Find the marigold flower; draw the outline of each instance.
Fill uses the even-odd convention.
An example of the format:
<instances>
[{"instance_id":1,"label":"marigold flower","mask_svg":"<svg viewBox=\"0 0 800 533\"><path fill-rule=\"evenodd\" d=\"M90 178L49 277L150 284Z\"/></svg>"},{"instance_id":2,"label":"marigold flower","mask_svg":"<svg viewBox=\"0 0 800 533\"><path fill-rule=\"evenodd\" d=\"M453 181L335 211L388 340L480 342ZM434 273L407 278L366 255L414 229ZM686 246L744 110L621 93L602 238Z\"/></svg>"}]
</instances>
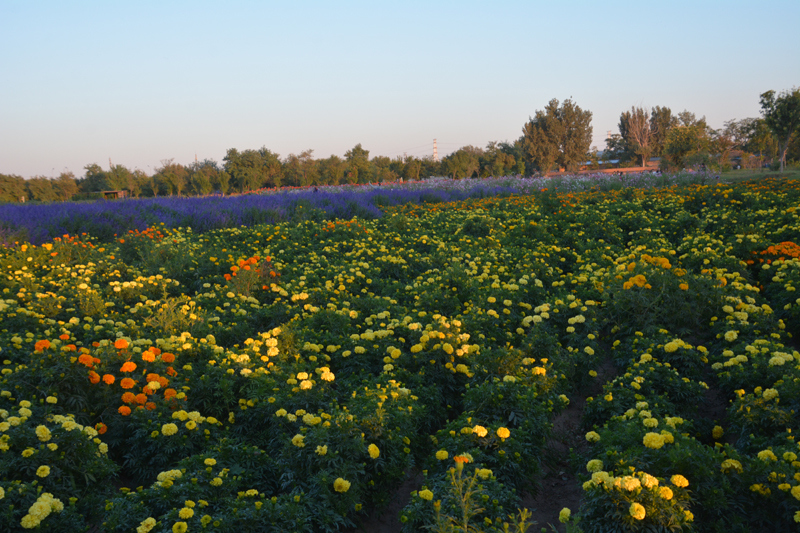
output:
<instances>
[{"instance_id":1,"label":"marigold flower","mask_svg":"<svg viewBox=\"0 0 800 533\"><path fill-rule=\"evenodd\" d=\"M94 363L93 358L90 354L84 353L82 353L78 358L78 362L91 369Z\"/></svg>"},{"instance_id":2,"label":"marigold flower","mask_svg":"<svg viewBox=\"0 0 800 533\"><path fill-rule=\"evenodd\" d=\"M643 440L643 444L647 447L653 449L660 449L665 443L664 437L658 433L650 432L644 436Z\"/></svg>"},{"instance_id":3,"label":"marigold flower","mask_svg":"<svg viewBox=\"0 0 800 533\"><path fill-rule=\"evenodd\" d=\"M36 342L34 348L36 352L41 352L46 349L50 348L51 345L49 341L49 340L44 339L46 340L40 340Z\"/></svg>"},{"instance_id":4,"label":"marigold flower","mask_svg":"<svg viewBox=\"0 0 800 533\"><path fill-rule=\"evenodd\" d=\"M419 490L418 494L420 498L427 501L431 501L433 498L433 494L430 490L426 489L424 489L420 491Z\"/></svg>"},{"instance_id":5,"label":"marigold flower","mask_svg":"<svg viewBox=\"0 0 800 533\"><path fill-rule=\"evenodd\" d=\"M509 438L510 436L510 432L507 428L503 427L499 427L501 428L498 428L496 433L499 438L504 439Z\"/></svg>"},{"instance_id":6,"label":"marigold flower","mask_svg":"<svg viewBox=\"0 0 800 533\"><path fill-rule=\"evenodd\" d=\"M161 354L161 360L165 362L166 363L170 363L174 362L175 358L175 355L171 353L167 352Z\"/></svg>"},{"instance_id":7,"label":"marigold flower","mask_svg":"<svg viewBox=\"0 0 800 533\"><path fill-rule=\"evenodd\" d=\"M671 476L671 483L676 486L684 488L688 486L689 484L688 480L683 476L678 474Z\"/></svg>"},{"instance_id":8,"label":"marigold flower","mask_svg":"<svg viewBox=\"0 0 800 533\"><path fill-rule=\"evenodd\" d=\"M100 379L100 375L93 371L89 371L89 379L92 384L94 384L99 383Z\"/></svg>"},{"instance_id":9,"label":"marigold flower","mask_svg":"<svg viewBox=\"0 0 800 533\"><path fill-rule=\"evenodd\" d=\"M457 463L469 463L469 458L463 455L459 455L454 457L454 461Z\"/></svg>"},{"instance_id":10,"label":"marigold flower","mask_svg":"<svg viewBox=\"0 0 800 533\"><path fill-rule=\"evenodd\" d=\"M436 452L435 456L437 460L446 460L449 456L448 452L445 450L440 450Z\"/></svg>"},{"instance_id":11,"label":"marigold flower","mask_svg":"<svg viewBox=\"0 0 800 533\"><path fill-rule=\"evenodd\" d=\"M141 354L142 358L143 361L148 362L154 362L155 360L155 354L150 351L146 351Z\"/></svg>"},{"instance_id":12,"label":"marigold flower","mask_svg":"<svg viewBox=\"0 0 800 533\"><path fill-rule=\"evenodd\" d=\"M169 399L174 397L178 394L175 390L176 389L169 388L164 391L164 397L165 399Z\"/></svg>"},{"instance_id":13,"label":"marigold flower","mask_svg":"<svg viewBox=\"0 0 800 533\"><path fill-rule=\"evenodd\" d=\"M127 416L131 414L131 410L128 406L124 405L118 408L118 412L123 416Z\"/></svg>"},{"instance_id":14,"label":"marigold flower","mask_svg":"<svg viewBox=\"0 0 800 533\"><path fill-rule=\"evenodd\" d=\"M587 462L586 468L588 472L598 472L603 470L603 461L598 459L594 459Z\"/></svg>"},{"instance_id":15,"label":"marigold flower","mask_svg":"<svg viewBox=\"0 0 800 533\"><path fill-rule=\"evenodd\" d=\"M130 361L127 361L121 366L120 371L124 373L131 372L132 372L136 370L137 366L134 362Z\"/></svg>"},{"instance_id":16,"label":"marigold flower","mask_svg":"<svg viewBox=\"0 0 800 533\"><path fill-rule=\"evenodd\" d=\"M135 395L131 392L126 392L122 394L121 398L123 402L127 404L135 401Z\"/></svg>"},{"instance_id":17,"label":"marigold flower","mask_svg":"<svg viewBox=\"0 0 800 533\"><path fill-rule=\"evenodd\" d=\"M379 457L380 453L379 448L374 444L370 444L368 448L368 452L370 456L372 459L376 459Z\"/></svg>"},{"instance_id":18,"label":"marigold flower","mask_svg":"<svg viewBox=\"0 0 800 533\"><path fill-rule=\"evenodd\" d=\"M673 491L668 487L664 486L659 488L659 494L662 499L667 500L671 500L673 496Z\"/></svg>"},{"instance_id":19,"label":"marigold flower","mask_svg":"<svg viewBox=\"0 0 800 533\"><path fill-rule=\"evenodd\" d=\"M129 347L129 342L124 339L119 339L115 340L114 345L115 349L121 350L126 349Z\"/></svg>"},{"instance_id":20,"label":"marigold flower","mask_svg":"<svg viewBox=\"0 0 800 533\"><path fill-rule=\"evenodd\" d=\"M348 481L340 477L334 481L334 490L341 493L346 493L349 489L352 484Z\"/></svg>"},{"instance_id":21,"label":"marigold flower","mask_svg":"<svg viewBox=\"0 0 800 533\"><path fill-rule=\"evenodd\" d=\"M586 433L585 437L588 442L596 442L600 440L600 436L597 432L593 431L588 431L590 432Z\"/></svg>"},{"instance_id":22,"label":"marigold flower","mask_svg":"<svg viewBox=\"0 0 800 533\"><path fill-rule=\"evenodd\" d=\"M178 432L178 428L176 424L172 423L169 423L162 425L161 431L163 435L170 436L175 434Z\"/></svg>"},{"instance_id":23,"label":"marigold flower","mask_svg":"<svg viewBox=\"0 0 800 533\"><path fill-rule=\"evenodd\" d=\"M175 533L186 533L188 529L188 525L186 522L180 521L174 524L172 528L172 532Z\"/></svg>"},{"instance_id":24,"label":"marigold flower","mask_svg":"<svg viewBox=\"0 0 800 533\"><path fill-rule=\"evenodd\" d=\"M105 434L107 431L107 425L102 422L95 425L95 429L97 430L100 435Z\"/></svg>"},{"instance_id":25,"label":"marigold flower","mask_svg":"<svg viewBox=\"0 0 800 533\"><path fill-rule=\"evenodd\" d=\"M559 521L562 523L568 523L570 519L571 514L571 510L570 509L565 507L560 511L559 516Z\"/></svg>"},{"instance_id":26,"label":"marigold flower","mask_svg":"<svg viewBox=\"0 0 800 533\"><path fill-rule=\"evenodd\" d=\"M297 434L292 438L292 444L297 447L303 447L305 446L304 441L303 443L305 437L303 435Z\"/></svg>"},{"instance_id":27,"label":"marigold flower","mask_svg":"<svg viewBox=\"0 0 800 533\"><path fill-rule=\"evenodd\" d=\"M151 411L156 409L156 404L152 402L148 402L144 405L147 410L151 410Z\"/></svg>"},{"instance_id":28,"label":"marigold flower","mask_svg":"<svg viewBox=\"0 0 800 533\"><path fill-rule=\"evenodd\" d=\"M134 387L136 382L133 379L129 378L123 378L120 383L120 386L124 389L130 389Z\"/></svg>"},{"instance_id":29,"label":"marigold flower","mask_svg":"<svg viewBox=\"0 0 800 533\"><path fill-rule=\"evenodd\" d=\"M630 515L637 520L642 520L645 518L646 514L645 508L640 504L636 502L632 502L630 506L629 511Z\"/></svg>"},{"instance_id":30,"label":"marigold flower","mask_svg":"<svg viewBox=\"0 0 800 533\"><path fill-rule=\"evenodd\" d=\"M140 393L135 395L134 400L137 404L144 405L147 401L147 397L144 393Z\"/></svg>"},{"instance_id":31,"label":"marigold flower","mask_svg":"<svg viewBox=\"0 0 800 533\"><path fill-rule=\"evenodd\" d=\"M485 437L488 433L487 429L485 427L478 425L477 425L472 428L472 432L481 438Z\"/></svg>"},{"instance_id":32,"label":"marigold flower","mask_svg":"<svg viewBox=\"0 0 800 533\"><path fill-rule=\"evenodd\" d=\"M114 376L110 374L105 374L102 379L104 383L108 384L109 385L113 384L115 381L115 376Z\"/></svg>"}]
</instances>

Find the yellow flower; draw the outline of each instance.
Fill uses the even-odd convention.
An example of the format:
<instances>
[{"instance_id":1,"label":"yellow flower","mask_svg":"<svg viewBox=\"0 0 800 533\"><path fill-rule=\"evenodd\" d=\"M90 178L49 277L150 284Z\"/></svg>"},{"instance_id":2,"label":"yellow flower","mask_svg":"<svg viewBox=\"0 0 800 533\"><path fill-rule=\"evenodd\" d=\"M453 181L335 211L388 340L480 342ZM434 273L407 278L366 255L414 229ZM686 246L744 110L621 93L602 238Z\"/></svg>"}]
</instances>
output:
<instances>
[{"instance_id":1,"label":"yellow flower","mask_svg":"<svg viewBox=\"0 0 800 533\"><path fill-rule=\"evenodd\" d=\"M600 436L597 432L593 431L588 431L590 432L586 433L585 437L588 442L597 442L600 440Z\"/></svg>"},{"instance_id":2,"label":"yellow flower","mask_svg":"<svg viewBox=\"0 0 800 533\"><path fill-rule=\"evenodd\" d=\"M488 432L486 428L482 426L478 425L477 425L472 428L473 433L482 438L486 436Z\"/></svg>"},{"instance_id":3,"label":"yellow flower","mask_svg":"<svg viewBox=\"0 0 800 533\"><path fill-rule=\"evenodd\" d=\"M712 436L715 440L719 440L723 435L724 431L722 427L720 426L715 426L712 431Z\"/></svg>"},{"instance_id":4,"label":"yellow flower","mask_svg":"<svg viewBox=\"0 0 800 533\"><path fill-rule=\"evenodd\" d=\"M449 455L447 451L445 450L440 450L436 452L435 456L437 460L444 460L448 459Z\"/></svg>"},{"instance_id":5,"label":"yellow flower","mask_svg":"<svg viewBox=\"0 0 800 533\"><path fill-rule=\"evenodd\" d=\"M670 488L665 486L666 487L660 487L659 489L659 493L660 497L666 500L671 500L673 496L673 492Z\"/></svg>"},{"instance_id":6,"label":"yellow flower","mask_svg":"<svg viewBox=\"0 0 800 533\"><path fill-rule=\"evenodd\" d=\"M172 530L173 533L185 533L188 529L188 524L185 522L180 521L182 522L177 522L173 525Z\"/></svg>"},{"instance_id":7,"label":"yellow flower","mask_svg":"<svg viewBox=\"0 0 800 533\"><path fill-rule=\"evenodd\" d=\"M476 471L478 472L477 473L480 478L484 480L489 479L493 474L492 470L488 469L480 469Z\"/></svg>"},{"instance_id":8,"label":"yellow flower","mask_svg":"<svg viewBox=\"0 0 800 533\"><path fill-rule=\"evenodd\" d=\"M39 440L43 442L49 441L51 437L51 433L47 427L42 425L38 425L35 432Z\"/></svg>"},{"instance_id":9,"label":"yellow flower","mask_svg":"<svg viewBox=\"0 0 800 533\"><path fill-rule=\"evenodd\" d=\"M501 438L501 439L505 439L510 437L510 432L507 428L503 427L501 427L497 429L497 436Z\"/></svg>"},{"instance_id":10,"label":"yellow flower","mask_svg":"<svg viewBox=\"0 0 800 533\"><path fill-rule=\"evenodd\" d=\"M765 462L772 461L777 461L777 457L776 456L771 450L767 449L768 450L763 450L757 454L758 459Z\"/></svg>"},{"instance_id":11,"label":"yellow flower","mask_svg":"<svg viewBox=\"0 0 800 533\"><path fill-rule=\"evenodd\" d=\"M37 476L43 478L47 477L50 473L50 467L45 465L38 467L36 474Z\"/></svg>"},{"instance_id":12,"label":"yellow flower","mask_svg":"<svg viewBox=\"0 0 800 533\"><path fill-rule=\"evenodd\" d=\"M187 519L191 518L194 514L194 513L193 509L187 507L183 507L179 512L179 517L182 519Z\"/></svg>"},{"instance_id":13,"label":"yellow flower","mask_svg":"<svg viewBox=\"0 0 800 533\"><path fill-rule=\"evenodd\" d=\"M418 493L419 497L423 499L423 500L430 501L433 499L433 494L430 490L426 489L424 489Z\"/></svg>"},{"instance_id":14,"label":"yellow flower","mask_svg":"<svg viewBox=\"0 0 800 533\"><path fill-rule=\"evenodd\" d=\"M587 463L586 468L588 472L598 472L603 470L603 464L602 460L597 459L593 459Z\"/></svg>"},{"instance_id":15,"label":"yellow flower","mask_svg":"<svg viewBox=\"0 0 800 533\"><path fill-rule=\"evenodd\" d=\"M296 434L292 439L292 444L297 447L301 448L305 446L304 442L304 436L299 434Z\"/></svg>"},{"instance_id":16,"label":"yellow flower","mask_svg":"<svg viewBox=\"0 0 800 533\"><path fill-rule=\"evenodd\" d=\"M689 484L688 480L683 476L678 474L671 476L671 482L676 486L684 488L688 486Z\"/></svg>"},{"instance_id":17,"label":"yellow flower","mask_svg":"<svg viewBox=\"0 0 800 533\"><path fill-rule=\"evenodd\" d=\"M327 450L327 445L322 445L324 446L317 446L315 451L318 455L323 456L327 454L328 448Z\"/></svg>"},{"instance_id":18,"label":"yellow flower","mask_svg":"<svg viewBox=\"0 0 800 533\"><path fill-rule=\"evenodd\" d=\"M570 509L565 507L560 511L559 516L559 521L562 523L568 523L570 519L571 514L571 510Z\"/></svg>"},{"instance_id":19,"label":"yellow flower","mask_svg":"<svg viewBox=\"0 0 800 533\"><path fill-rule=\"evenodd\" d=\"M642 505L634 501L629 508L629 512L632 517L637 520L643 520L646 514L645 509Z\"/></svg>"},{"instance_id":20,"label":"yellow flower","mask_svg":"<svg viewBox=\"0 0 800 533\"><path fill-rule=\"evenodd\" d=\"M738 333L736 331L730 330L732 331L727 331L724 336L725 340L729 342L731 342L735 341L738 337Z\"/></svg>"},{"instance_id":21,"label":"yellow flower","mask_svg":"<svg viewBox=\"0 0 800 533\"><path fill-rule=\"evenodd\" d=\"M175 434L178 432L178 428L176 424L172 423L170 423L162 425L161 431L163 435L170 436Z\"/></svg>"},{"instance_id":22,"label":"yellow flower","mask_svg":"<svg viewBox=\"0 0 800 533\"><path fill-rule=\"evenodd\" d=\"M212 486L221 486L223 482L222 483L222 479L218 477L216 477L209 482Z\"/></svg>"},{"instance_id":23,"label":"yellow flower","mask_svg":"<svg viewBox=\"0 0 800 533\"><path fill-rule=\"evenodd\" d=\"M217 461L213 458L207 458L204 460L204 464L208 466L212 466L216 465Z\"/></svg>"},{"instance_id":24,"label":"yellow flower","mask_svg":"<svg viewBox=\"0 0 800 533\"><path fill-rule=\"evenodd\" d=\"M154 518L150 517L141 522L141 523L136 530L137 533L149 533L155 526L157 522Z\"/></svg>"},{"instance_id":25,"label":"yellow flower","mask_svg":"<svg viewBox=\"0 0 800 533\"><path fill-rule=\"evenodd\" d=\"M373 459L377 459L380 455L380 451L378 447L374 444L370 444L368 448L368 452L371 458Z\"/></svg>"},{"instance_id":26,"label":"yellow flower","mask_svg":"<svg viewBox=\"0 0 800 533\"><path fill-rule=\"evenodd\" d=\"M665 441L663 436L657 433L649 432L644 436L643 440L643 444L647 447L653 449L660 449L664 445Z\"/></svg>"},{"instance_id":27,"label":"yellow flower","mask_svg":"<svg viewBox=\"0 0 800 533\"><path fill-rule=\"evenodd\" d=\"M350 482L340 477L334 481L334 490L341 493L344 493L348 491L351 485Z\"/></svg>"}]
</instances>

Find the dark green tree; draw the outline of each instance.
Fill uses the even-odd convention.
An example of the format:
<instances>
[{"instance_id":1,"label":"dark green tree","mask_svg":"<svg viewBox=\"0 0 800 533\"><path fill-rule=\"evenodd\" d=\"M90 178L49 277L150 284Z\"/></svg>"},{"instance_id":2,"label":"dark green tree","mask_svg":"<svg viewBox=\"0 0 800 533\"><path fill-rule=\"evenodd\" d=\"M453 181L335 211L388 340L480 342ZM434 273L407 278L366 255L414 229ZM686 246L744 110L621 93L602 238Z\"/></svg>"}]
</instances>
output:
<instances>
[{"instance_id":1,"label":"dark green tree","mask_svg":"<svg viewBox=\"0 0 800 533\"><path fill-rule=\"evenodd\" d=\"M530 119L523 127L525 150L532 161L536 163L541 172L547 173L556 162L570 170L577 170L580 163L586 159L591 144L592 132L591 120L593 115L589 110L584 111L570 99L565 100L560 107L558 99L552 99L542 111L536 111L535 117Z\"/></svg>"},{"instance_id":2,"label":"dark green tree","mask_svg":"<svg viewBox=\"0 0 800 533\"><path fill-rule=\"evenodd\" d=\"M800 127L800 89L795 88L790 91L783 91L779 94L771 90L764 93L760 96L760 101L764 120L766 124L778 140L779 144L780 170L784 171L787 150L793 137Z\"/></svg>"},{"instance_id":3,"label":"dark green tree","mask_svg":"<svg viewBox=\"0 0 800 533\"><path fill-rule=\"evenodd\" d=\"M347 178L350 183L365 183L369 181L371 177L370 172L369 155L369 151L362 148L360 143L345 153L345 157L347 164L347 169L346 174Z\"/></svg>"},{"instance_id":4,"label":"dark green tree","mask_svg":"<svg viewBox=\"0 0 800 533\"><path fill-rule=\"evenodd\" d=\"M24 177L16 175L12 175L0 174L0 202L19 202L28 200Z\"/></svg>"}]
</instances>

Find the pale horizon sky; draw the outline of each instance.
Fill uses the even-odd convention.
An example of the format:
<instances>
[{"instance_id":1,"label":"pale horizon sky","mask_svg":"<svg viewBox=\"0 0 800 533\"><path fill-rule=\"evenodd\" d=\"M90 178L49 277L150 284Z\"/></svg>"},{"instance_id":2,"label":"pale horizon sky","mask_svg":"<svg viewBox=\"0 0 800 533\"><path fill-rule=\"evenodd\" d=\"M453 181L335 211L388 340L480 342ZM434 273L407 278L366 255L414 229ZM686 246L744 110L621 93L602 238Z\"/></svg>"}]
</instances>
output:
<instances>
[{"instance_id":1,"label":"pale horizon sky","mask_svg":"<svg viewBox=\"0 0 800 533\"><path fill-rule=\"evenodd\" d=\"M620 113L632 106L664 106L706 117L710 126L719 129L726 120L760 116L759 95L768 90L782 91L800 85L800 4L797 0L630 2L551 1L341 2L197 1L83 2L0 0L0 173L53 177L66 170L81 178L87 164L120 164L150 173L166 158L186 165L197 157L221 162L228 148L255 149L265 146L282 157L313 148L315 157L341 156L359 142L372 156L429 155L436 137L441 157L467 144L483 147L490 141L512 141L519 137L524 123L553 98L571 100L593 113L593 145L603 150L607 130L616 133Z\"/></svg>"}]
</instances>

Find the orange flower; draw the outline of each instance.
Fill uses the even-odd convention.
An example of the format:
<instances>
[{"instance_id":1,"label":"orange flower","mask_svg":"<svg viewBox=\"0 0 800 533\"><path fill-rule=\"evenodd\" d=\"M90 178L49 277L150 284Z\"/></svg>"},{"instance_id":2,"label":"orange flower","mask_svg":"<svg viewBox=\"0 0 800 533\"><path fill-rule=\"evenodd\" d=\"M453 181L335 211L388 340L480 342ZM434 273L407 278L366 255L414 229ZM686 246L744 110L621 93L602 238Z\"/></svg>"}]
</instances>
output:
<instances>
[{"instance_id":1,"label":"orange flower","mask_svg":"<svg viewBox=\"0 0 800 533\"><path fill-rule=\"evenodd\" d=\"M147 396L144 394L140 393L135 396L135 402L141 405L145 404L147 401Z\"/></svg>"},{"instance_id":2,"label":"orange flower","mask_svg":"<svg viewBox=\"0 0 800 533\"><path fill-rule=\"evenodd\" d=\"M119 350L127 349L129 345L129 343L124 339L117 339L114 343L114 347Z\"/></svg>"},{"instance_id":3,"label":"orange flower","mask_svg":"<svg viewBox=\"0 0 800 533\"><path fill-rule=\"evenodd\" d=\"M46 340L41 340L36 342L35 345L35 351L37 352L41 352L45 349L50 348L50 343L49 341L45 339Z\"/></svg>"},{"instance_id":4,"label":"orange flower","mask_svg":"<svg viewBox=\"0 0 800 533\"><path fill-rule=\"evenodd\" d=\"M92 384L94 384L99 383L100 379L100 375L93 371L89 371L89 379Z\"/></svg>"},{"instance_id":5,"label":"orange flower","mask_svg":"<svg viewBox=\"0 0 800 533\"><path fill-rule=\"evenodd\" d=\"M134 387L136 382L133 379L129 378L123 378L120 383L120 386L124 389L130 389Z\"/></svg>"},{"instance_id":6,"label":"orange flower","mask_svg":"<svg viewBox=\"0 0 800 533\"><path fill-rule=\"evenodd\" d=\"M136 370L137 366L134 362L130 361L126 361L122 366L120 369L121 372L132 372Z\"/></svg>"},{"instance_id":7,"label":"orange flower","mask_svg":"<svg viewBox=\"0 0 800 533\"><path fill-rule=\"evenodd\" d=\"M169 366L167 369L167 374L173 377L177 376L177 371L175 371L173 367Z\"/></svg>"},{"instance_id":8,"label":"orange flower","mask_svg":"<svg viewBox=\"0 0 800 533\"><path fill-rule=\"evenodd\" d=\"M156 355L158 355L162 353L161 349L156 347L152 347L148 349L150 351Z\"/></svg>"},{"instance_id":9,"label":"orange flower","mask_svg":"<svg viewBox=\"0 0 800 533\"><path fill-rule=\"evenodd\" d=\"M100 343L98 341L94 341L92 344L93 347L99 347L100 345Z\"/></svg>"},{"instance_id":10,"label":"orange flower","mask_svg":"<svg viewBox=\"0 0 800 533\"><path fill-rule=\"evenodd\" d=\"M131 411L131 409L127 406L123 405L118 408L118 411L121 415L126 416L130 415Z\"/></svg>"},{"instance_id":11,"label":"orange flower","mask_svg":"<svg viewBox=\"0 0 800 533\"><path fill-rule=\"evenodd\" d=\"M158 381L160 382L161 378L162 377L155 373L148 373L146 377L147 382Z\"/></svg>"},{"instance_id":12,"label":"orange flower","mask_svg":"<svg viewBox=\"0 0 800 533\"><path fill-rule=\"evenodd\" d=\"M82 353L78 358L78 362L89 368L92 368L93 364L93 359L91 355L90 354Z\"/></svg>"},{"instance_id":13,"label":"orange flower","mask_svg":"<svg viewBox=\"0 0 800 533\"><path fill-rule=\"evenodd\" d=\"M170 388L166 388L164 392L164 397L165 399L169 399L175 396L176 396L177 392L176 393L175 389Z\"/></svg>"},{"instance_id":14,"label":"orange flower","mask_svg":"<svg viewBox=\"0 0 800 533\"><path fill-rule=\"evenodd\" d=\"M102 381L108 385L114 384L115 380L115 376L114 376L110 374L105 374L102 379L104 380Z\"/></svg>"},{"instance_id":15,"label":"orange flower","mask_svg":"<svg viewBox=\"0 0 800 533\"><path fill-rule=\"evenodd\" d=\"M135 401L135 395L131 392L124 392L121 398L123 402L127 404Z\"/></svg>"},{"instance_id":16,"label":"orange flower","mask_svg":"<svg viewBox=\"0 0 800 533\"><path fill-rule=\"evenodd\" d=\"M64 340L69 340L70 336L67 334L63 334L59 336L59 339Z\"/></svg>"},{"instance_id":17,"label":"orange flower","mask_svg":"<svg viewBox=\"0 0 800 533\"><path fill-rule=\"evenodd\" d=\"M77 347L73 344L69 344L65 346L67 347L66 348L70 350L68 351L76 351L77 349Z\"/></svg>"},{"instance_id":18,"label":"orange flower","mask_svg":"<svg viewBox=\"0 0 800 533\"><path fill-rule=\"evenodd\" d=\"M166 352L162 354L161 355L161 360L165 362L166 363L170 363L174 362L175 358L175 355L171 353L167 352Z\"/></svg>"},{"instance_id":19,"label":"orange flower","mask_svg":"<svg viewBox=\"0 0 800 533\"><path fill-rule=\"evenodd\" d=\"M143 361L150 362L154 362L155 360L155 354L150 351L146 351L142 353L142 357Z\"/></svg>"},{"instance_id":20,"label":"orange flower","mask_svg":"<svg viewBox=\"0 0 800 533\"><path fill-rule=\"evenodd\" d=\"M155 393L156 392L155 390L150 388L149 385L145 385L142 390L147 395L151 395Z\"/></svg>"},{"instance_id":21,"label":"orange flower","mask_svg":"<svg viewBox=\"0 0 800 533\"><path fill-rule=\"evenodd\" d=\"M148 402L145 404L145 408L148 410L153 410L156 408L156 404L152 402Z\"/></svg>"},{"instance_id":22,"label":"orange flower","mask_svg":"<svg viewBox=\"0 0 800 533\"><path fill-rule=\"evenodd\" d=\"M95 429L99 432L98 433L102 435L102 434L106 433L107 429L107 426L103 423L102 422L95 425Z\"/></svg>"},{"instance_id":23,"label":"orange flower","mask_svg":"<svg viewBox=\"0 0 800 533\"><path fill-rule=\"evenodd\" d=\"M455 456L454 459L457 463L469 463L469 458L464 456L458 455L459 456Z\"/></svg>"},{"instance_id":24,"label":"orange flower","mask_svg":"<svg viewBox=\"0 0 800 533\"><path fill-rule=\"evenodd\" d=\"M680 289L686 291L684 290L688 290L689 287L688 284L683 283L679 285L679 287Z\"/></svg>"}]
</instances>

